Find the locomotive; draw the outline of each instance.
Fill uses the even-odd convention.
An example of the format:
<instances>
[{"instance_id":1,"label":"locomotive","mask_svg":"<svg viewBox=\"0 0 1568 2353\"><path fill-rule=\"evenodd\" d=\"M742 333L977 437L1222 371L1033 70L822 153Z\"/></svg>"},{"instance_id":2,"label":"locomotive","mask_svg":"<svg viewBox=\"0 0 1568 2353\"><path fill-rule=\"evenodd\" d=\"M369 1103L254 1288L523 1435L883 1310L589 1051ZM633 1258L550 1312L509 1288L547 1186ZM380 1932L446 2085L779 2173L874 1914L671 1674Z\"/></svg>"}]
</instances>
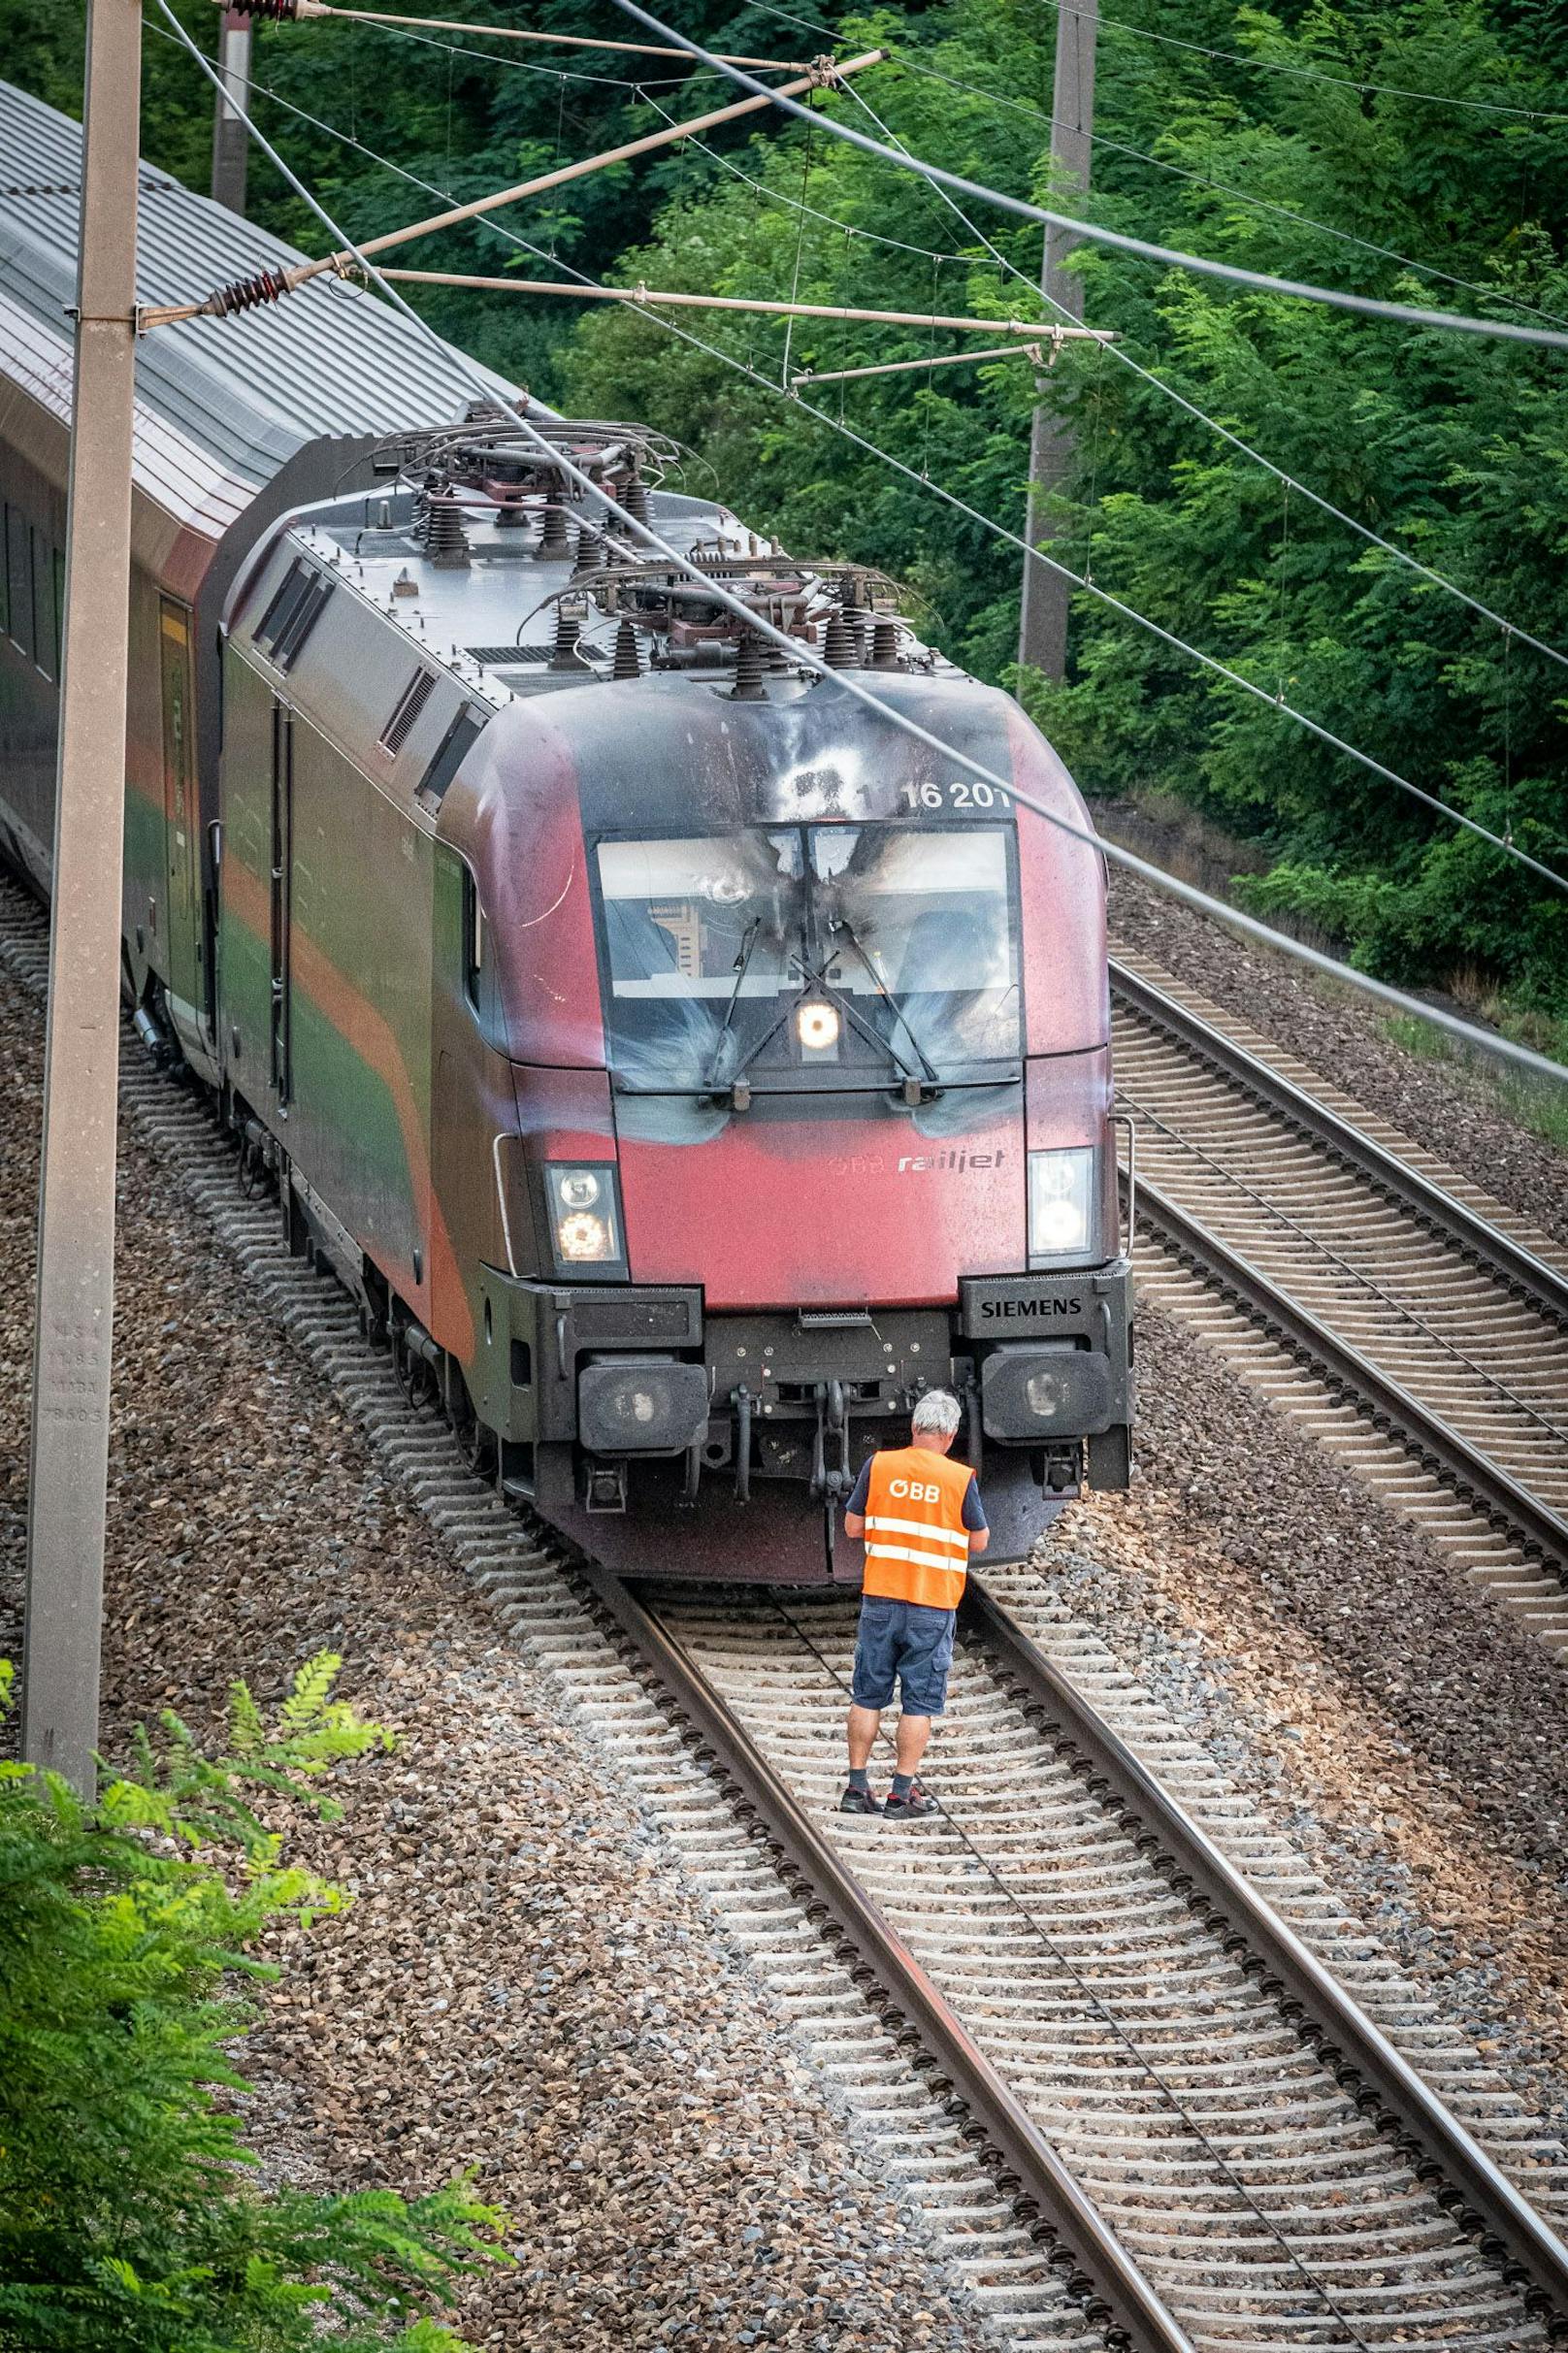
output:
<instances>
[{"instance_id":1,"label":"locomotive","mask_svg":"<svg viewBox=\"0 0 1568 2353\"><path fill-rule=\"evenodd\" d=\"M922 644L891 583L862 566L797 561L715 503L664 486L679 452L642 427L562 418L445 350L363 290L323 278L275 309L158 331L139 373L123 964L125 998L147 1044L212 1092L249 1179L269 1171L291 1240L347 1285L410 1391L444 1410L476 1468L616 1570L804 1583L832 1576L834 1507L927 1386L954 1388L1001 1557L1028 1551L1052 1497L1127 1484L1132 1412L1130 1281L1119 1232L1101 855L1016 801L1008 783L1086 833L1086 810L1060 761L1019 708ZM0 191L0 469L7 576L0 621L0 848L43 891L49 883L70 359L60 317L74 265L77 126L0 86L0 134L28 147L31 180ZM188 288L195 254L237 274L298 258L252 226L144 169L145 300ZM989 785L852 696L854 673L887 704L1003 782ZM793 661L714 593L720 586L815 659ZM628 525L641 518L686 562L652 554Z\"/></svg>"}]
</instances>

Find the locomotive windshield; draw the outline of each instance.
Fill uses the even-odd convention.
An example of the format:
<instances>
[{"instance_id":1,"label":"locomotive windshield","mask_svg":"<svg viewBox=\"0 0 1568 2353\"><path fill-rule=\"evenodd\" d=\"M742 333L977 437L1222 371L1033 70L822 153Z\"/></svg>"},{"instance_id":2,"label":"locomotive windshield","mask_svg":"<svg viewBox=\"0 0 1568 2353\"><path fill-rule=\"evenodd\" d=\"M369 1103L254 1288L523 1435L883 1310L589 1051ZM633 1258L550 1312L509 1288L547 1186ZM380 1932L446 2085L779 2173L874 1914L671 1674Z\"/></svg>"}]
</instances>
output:
<instances>
[{"instance_id":1,"label":"locomotive windshield","mask_svg":"<svg viewBox=\"0 0 1568 2353\"><path fill-rule=\"evenodd\" d=\"M597 851L598 886L607 950L611 1056L620 1082L635 1089L727 1090L740 1077L761 1088L984 1082L1020 1054L1020 997L1009 831L1001 826L938 829L833 825L780 828L709 836L601 841Z\"/></svg>"}]
</instances>

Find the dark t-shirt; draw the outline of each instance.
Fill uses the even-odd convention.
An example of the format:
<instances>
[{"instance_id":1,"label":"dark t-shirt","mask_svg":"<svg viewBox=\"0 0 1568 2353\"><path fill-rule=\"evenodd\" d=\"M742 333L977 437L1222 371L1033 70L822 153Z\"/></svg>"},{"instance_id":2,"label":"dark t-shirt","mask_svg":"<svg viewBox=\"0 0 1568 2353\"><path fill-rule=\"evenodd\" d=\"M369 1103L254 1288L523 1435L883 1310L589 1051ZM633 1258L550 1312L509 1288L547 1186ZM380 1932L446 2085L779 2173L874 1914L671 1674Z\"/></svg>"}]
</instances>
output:
<instances>
[{"instance_id":1,"label":"dark t-shirt","mask_svg":"<svg viewBox=\"0 0 1568 2353\"><path fill-rule=\"evenodd\" d=\"M971 1475L963 1500L963 1524L971 1533L984 1531L989 1525L978 1492L977 1479ZM848 1512L864 1517L866 1508L871 1461L874 1457L869 1457L863 1466L853 1491L845 1507Z\"/></svg>"}]
</instances>

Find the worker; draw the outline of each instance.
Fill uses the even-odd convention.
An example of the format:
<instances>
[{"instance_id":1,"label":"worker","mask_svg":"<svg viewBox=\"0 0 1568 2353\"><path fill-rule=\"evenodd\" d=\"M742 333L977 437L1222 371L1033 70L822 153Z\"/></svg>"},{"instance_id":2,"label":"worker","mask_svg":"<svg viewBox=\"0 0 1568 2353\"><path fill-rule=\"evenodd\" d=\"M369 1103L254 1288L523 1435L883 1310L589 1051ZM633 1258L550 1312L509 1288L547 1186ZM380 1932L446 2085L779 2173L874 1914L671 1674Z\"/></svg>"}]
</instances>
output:
<instances>
[{"instance_id":1,"label":"worker","mask_svg":"<svg viewBox=\"0 0 1568 2353\"><path fill-rule=\"evenodd\" d=\"M916 1778L935 1716L944 1712L958 1608L970 1557L987 1549L988 1526L971 1465L947 1459L961 1424L962 1408L951 1390L935 1389L923 1393L914 1410L909 1447L876 1453L865 1464L846 1507L845 1533L866 1544L863 1595L847 1729L849 1774L839 1812L901 1821L925 1818L940 1810ZM868 1766L882 1713L898 1682L902 1705L896 1735L896 1769L885 1803L869 1787Z\"/></svg>"}]
</instances>

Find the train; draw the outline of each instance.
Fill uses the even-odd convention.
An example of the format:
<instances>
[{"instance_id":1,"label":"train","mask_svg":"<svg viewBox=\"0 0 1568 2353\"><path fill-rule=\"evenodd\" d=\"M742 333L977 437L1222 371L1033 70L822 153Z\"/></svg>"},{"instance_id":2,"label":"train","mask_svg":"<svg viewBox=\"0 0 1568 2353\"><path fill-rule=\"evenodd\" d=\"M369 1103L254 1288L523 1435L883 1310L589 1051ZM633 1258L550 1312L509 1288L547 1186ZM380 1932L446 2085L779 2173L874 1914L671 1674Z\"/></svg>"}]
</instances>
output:
<instances>
[{"instance_id":1,"label":"train","mask_svg":"<svg viewBox=\"0 0 1568 2353\"><path fill-rule=\"evenodd\" d=\"M125 1003L147 1048L212 1099L247 1185L274 1186L290 1243L346 1285L411 1397L447 1416L474 1470L612 1569L629 1574L807 1584L844 1574L833 1520L867 1453L900 1437L924 1389L954 1389L1000 1558L1026 1555L1056 1500L1128 1484L1134 1401L1131 1283L1118 1191L1102 855L1065 767L1014 702L926 645L893 583L862 565L798 559L678 481L676 445L636 424L563 418L354 284L327 276L282 300L156 330L141 345L136 427L122 964ZM12 85L0 88L0 855L41 894L50 882L80 155L78 125ZM253 291L300 257L256 227L144 164L140 299L172 303L219 283ZM857 699L852 679L997 781L988 782ZM789 637L799 661L739 616L717 589ZM681 564L638 541L648 520Z\"/></svg>"}]
</instances>

